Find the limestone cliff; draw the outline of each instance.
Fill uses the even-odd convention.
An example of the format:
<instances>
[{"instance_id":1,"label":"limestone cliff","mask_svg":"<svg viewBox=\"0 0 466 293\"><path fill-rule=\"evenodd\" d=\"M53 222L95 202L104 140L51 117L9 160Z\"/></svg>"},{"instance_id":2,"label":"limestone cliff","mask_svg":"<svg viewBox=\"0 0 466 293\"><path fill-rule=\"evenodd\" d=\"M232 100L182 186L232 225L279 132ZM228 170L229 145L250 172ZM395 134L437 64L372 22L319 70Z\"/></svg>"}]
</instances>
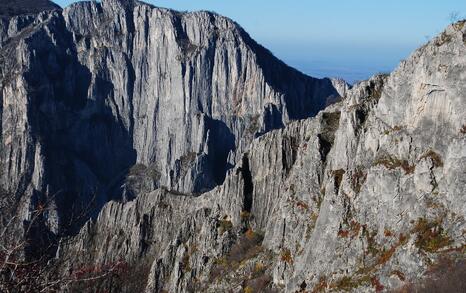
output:
<instances>
[{"instance_id":1,"label":"limestone cliff","mask_svg":"<svg viewBox=\"0 0 466 293\"><path fill-rule=\"evenodd\" d=\"M155 7L135 1L105 0L101 2L79 2L61 10L40 9L40 2L27 13L0 20L0 32L2 148L0 161L1 187L6 195L3 200L13 213L27 220L29 211L45 205L50 209L43 219L46 229L54 235L64 235L76 232L89 215L95 215L108 200L128 201L143 193L162 187L185 194L199 194L222 184L227 170L237 163L237 156L246 150L253 139L271 130L282 127L291 121L313 116L338 94L331 80L311 78L287 66L251 39L241 27L227 18L208 12L183 13Z\"/></svg>"},{"instance_id":2,"label":"limestone cliff","mask_svg":"<svg viewBox=\"0 0 466 293\"><path fill-rule=\"evenodd\" d=\"M51 259L65 275L84 266L124 262L129 270L119 279L106 280L89 286L75 283L61 290L129 292L370 292L387 291L423 277L440 258L465 259L466 112L466 22L458 22L412 54L390 75L377 75L350 88L342 81L310 78L286 66L250 38L235 22L209 12L181 13L133 1L108 0L77 3L61 11L43 12L37 15L15 16L0 25L2 124L2 209L27 220L31 210L44 203L48 207L40 225L57 246ZM68 212L85 210L95 217L73 218Z\"/></svg>"},{"instance_id":3,"label":"limestone cliff","mask_svg":"<svg viewBox=\"0 0 466 293\"><path fill-rule=\"evenodd\" d=\"M445 32L415 52L391 74L378 76L354 86L339 103L328 107L313 118L291 123L283 129L270 132L254 140L249 150L229 173L222 185L199 197L174 194L162 189L140 196L131 204L111 203L106 205L96 221L88 224L77 237L63 244L63 256L83 256L92 246L99 249L82 262L97 261L103 263L122 258L132 264L137 272L150 270L147 280L146 292L213 292L228 291L239 292L246 289L294 292L346 291L363 292L385 291L419 279L440 257L463 258L465 246L464 232L466 228L464 191L466 174L465 100L464 69L466 65L465 27L463 21L448 28ZM109 243L100 247L95 243Z\"/></svg>"}]
</instances>

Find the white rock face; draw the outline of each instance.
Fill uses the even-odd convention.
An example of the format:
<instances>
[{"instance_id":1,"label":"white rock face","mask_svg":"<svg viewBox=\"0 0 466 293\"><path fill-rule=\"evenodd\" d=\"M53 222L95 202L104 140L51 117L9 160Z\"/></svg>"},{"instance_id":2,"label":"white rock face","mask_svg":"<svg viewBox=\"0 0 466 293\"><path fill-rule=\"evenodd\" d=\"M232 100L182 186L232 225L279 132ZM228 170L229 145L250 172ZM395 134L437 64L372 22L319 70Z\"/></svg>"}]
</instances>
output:
<instances>
[{"instance_id":1,"label":"white rock face","mask_svg":"<svg viewBox=\"0 0 466 293\"><path fill-rule=\"evenodd\" d=\"M416 51L390 75L373 77L350 88L344 81L310 79L277 61L231 21L207 12L182 14L138 3L106 0L102 4L78 3L60 12L44 13L35 18L24 19L36 28L15 39L9 33L5 39L18 42L18 51L2 43L2 54L15 54L4 60L3 82L2 135L2 182L6 191L22 195L24 205L55 193L59 186L80 186L80 199L98 189L101 209L95 219L89 221L73 236L61 238L55 261L66 273L83 265L100 265L122 260L131 268L121 282L100 284L121 292L238 292L252 290L259 292L372 292L390 290L422 277L441 256L465 258L466 115L465 111L466 25L463 21L449 27L440 36ZM57 200L56 214L45 219L50 231L58 231L68 195ZM317 113L328 101L336 101L338 92L344 98ZM56 77L62 86L51 82L50 73ZM18 26L17 18L10 19L9 26ZM48 66L40 66L46 59Z\"/></svg>"},{"instance_id":2,"label":"white rock face","mask_svg":"<svg viewBox=\"0 0 466 293\"><path fill-rule=\"evenodd\" d=\"M2 75L2 126L1 181L4 192L22 200L12 213L26 213L44 202L55 206L46 220L49 229L60 234L80 227L69 227L64 223L77 222L68 216L90 208L90 213L97 213L104 204L112 199L127 201L133 199L141 192L148 192L160 187L188 194L201 194L223 183L227 170L237 163L237 156L246 151L253 138L283 126L294 120L311 117L325 106L327 98L339 96L330 79L311 78L287 66L250 38L244 30L231 20L209 12L181 13L134 1L105 0L101 2L79 2L64 9L2 18L0 24Z\"/></svg>"},{"instance_id":3,"label":"white rock face","mask_svg":"<svg viewBox=\"0 0 466 293\"><path fill-rule=\"evenodd\" d=\"M135 202L124 204L111 203L104 208L97 221L82 231L71 243L64 245L64 255L82 255L91 242L113 234L111 245L102 247L99 254L90 256L88 261L107 262L123 256L131 263L136 259L152 262L146 288L147 292L158 292L163 289L170 292L242 290L259 279L271 290L290 292L299 290L371 292L399 287L406 281L417 280L440 255L464 255L465 207L465 110L460 104L465 101L463 75L465 60L464 28L456 25L448 28L444 34L418 50L390 76L378 76L349 88L343 101L324 110L314 118L293 123L281 130L274 131L255 139L236 167L229 172L223 185L199 197L181 196L158 190L140 197ZM263 234L260 252L249 254L248 250L238 250L238 244L245 243L242 234L248 228ZM138 214L149 215L151 236L136 234L146 222L139 220L117 220L136 214L130 209L138 207ZM115 232L124 223L129 223L131 234L119 235ZM230 252L249 255L238 265ZM261 274L254 273L258 263L265 267ZM152 243L142 251L139 243ZM447 43L438 43L443 39L449 39ZM425 90L434 84L436 89Z\"/></svg>"}]
</instances>

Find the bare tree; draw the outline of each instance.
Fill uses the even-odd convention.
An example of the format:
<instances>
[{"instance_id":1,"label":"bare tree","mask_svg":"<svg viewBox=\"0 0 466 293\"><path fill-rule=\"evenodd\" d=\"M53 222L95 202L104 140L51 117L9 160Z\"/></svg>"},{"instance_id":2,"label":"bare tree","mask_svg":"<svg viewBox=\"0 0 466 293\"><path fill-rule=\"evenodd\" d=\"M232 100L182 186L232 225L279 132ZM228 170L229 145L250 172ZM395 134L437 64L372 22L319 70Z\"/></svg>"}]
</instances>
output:
<instances>
[{"instance_id":1,"label":"bare tree","mask_svg":"<svg viewBox=\"0 0 466 293\"><path fill-rule=\"evenodd\" d=\"M87 289L91 289L98 282L103 282L117 278L125 274L128 268L125 261L116 261L103 264L79 264L64 273L62 265L67 259L52 259L46 251L53 250L54 243L50 243L48 247L41 247L40 253L33 258L28 258L25 253L35 240L30 237L31 233L43 219L43 217L50 209L50 203L53 199L53 197L46 203L38 204L35 210L31 212L30 220L24 225L24 238L7 243L0 243L0 292L10 293L23 292L59 292L66 288L70 288L77 287ZM11 226L19 223L17 216L13 216L3 228L0 232L0 239L4 239L8 236ZM74 219L80 219L85 215L79 215ZM67 263L74 263L71 259ZM87 214L87 211L81 212Z\"/></svg>"},{"instance_id":2,"label":"bare tree","mask_svg":"<svg viewBox=\"0 0 466 293\"><path fill-rule=\"evenodd\" d=\"M455 23L459 21L461 19L460 14L458 11L453 11L449 14L448 18L451 24Z\"/></svg>"}]
</instances>

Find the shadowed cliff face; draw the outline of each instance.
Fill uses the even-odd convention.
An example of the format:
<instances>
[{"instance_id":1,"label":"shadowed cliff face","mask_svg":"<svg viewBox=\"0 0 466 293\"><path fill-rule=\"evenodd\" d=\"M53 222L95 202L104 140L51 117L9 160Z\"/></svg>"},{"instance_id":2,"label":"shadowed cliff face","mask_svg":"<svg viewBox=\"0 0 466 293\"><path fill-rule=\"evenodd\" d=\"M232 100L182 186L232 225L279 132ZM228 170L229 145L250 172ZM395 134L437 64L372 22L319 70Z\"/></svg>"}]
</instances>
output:
<instances>
[{"instance_id":1,"label":"shadowed cliff face","mask_svg":"<svg viewBox=\"0 0 466 293\"><path fill-rule=\"evenodd\" d=\"M390 75L378 75L347 90L343 100L324 109L314 117L286 124L284 128L268 132L256 138L227 173L223 184L197 197L173 192L163 188L141 194L134 201L127 203L111 202L105 205L95 222L89 222L77 235L61 246L59 258L63 263L63 272L76 266L75 260L82 264L101 264L124 259L131 268L124 285L118 288L125 292L229 292L251 291L256 292L375 292L388 291L425 276L448 258L452 266L464 259L466 218L465 200L466 156L465 70L466 64L466 22L460 22L450 26L439 36L417 50ZM140 279L148 279L143 286Z\"/></svg>"},{"instance_id":2,"label":"shadowed cliff face","mask_svg":"<svg viewBox=\"0 0 466 293\"><path fill-rule=\"evenodd\" d=\"M464 256L465 206L465 71L465 21L455 24L417 51L389 76L376 76L349 89L343 81L310 78L283 64L250 38L235 22L209 12L181 13L133 1L109 0L77 3L65 9L0 19L1 148L0 153L0 228L8 230L2 244L26 238L35 240L24 249L30 259L44 254L55 258L48 263L66 277L80 268L96 268L122 261L131 269L118 284L96 281L100 288L126 292L196 292L255 291L340 291L371 292L394 288L425 273L441 254L454 258ZM85 284L76 284L75 291L93 290ZM335 87L346 97L340 100ZM32 229L22 229L32 223Z\"/></svg>"},{"instance_id":3,"label":"shadowed cliff face","mask_svg":"<svg viewBox=\"0 0 466 293\"><path fill-rule=\"evenodd\" d=\"M32 14L36 14L43 11L58 10L62 9L59 6L52 2L47 0L3 0L0 4L0 16L4 16L9 17L17 15Z\"/></svg>"},{"instance_id":4,"label":"shadowed cliff face","mask_svg":"<svg viewBox=\"0 0 466 293\"><path fill-rule=\"evenodd\" d=\"M0 19L1 115L2 151L0 155L1 181L4 220L16 213L18 222L29 221L31 211L46 206L39 228L58 236L75 233L90 216L97 216L102 206L110 200L127 201L160 187L183 195L199 195L223 183L228 170L238 163L254 138L281 127L293 120L311 117L325 106L328 99L339 95L331 81L311 78L287 66L254 41L233 21L209 12L184 13L158 8L135 1L106 0L101 2L79 2L61 11L47 1L6 1L0 5L0 12L11 17Z\"/></svg>"}]
</instances>

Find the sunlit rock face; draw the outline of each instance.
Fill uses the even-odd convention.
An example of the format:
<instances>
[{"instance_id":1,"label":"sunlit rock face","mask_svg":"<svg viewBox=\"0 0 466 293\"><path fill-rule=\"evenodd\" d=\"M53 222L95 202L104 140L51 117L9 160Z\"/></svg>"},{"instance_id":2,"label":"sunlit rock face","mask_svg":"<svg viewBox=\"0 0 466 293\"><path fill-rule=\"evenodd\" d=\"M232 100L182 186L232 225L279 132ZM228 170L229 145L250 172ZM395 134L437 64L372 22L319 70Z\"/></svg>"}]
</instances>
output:
<instances>
[{"instance_id":1,"label":"sunlit rock face","mask_svg":"<svg viewBox=\"0 0 466 293\"><path fill-rule=\"evenodd\" d=\"M73 233L91 216L96 216L103 205L111 200L128 201L142 193L161 188L188 195L199 195L223 183L227 171L234 166L253 139L294 120L311 117L324 107L328 100L340 96L330 80L311 78L287 66L254 41L233 21L210 12L181 13L134 1L79 2L62 10L47 2L10 1L2 4L0 20L2 124L1 180L6 208L26 219L30 211L45 204L51 209L43 219L46 228L55 235ZM21 12L7 14L15 7L23 7ZM84 214L77 220L71 214Z\"/></svg>"},{"instance_id":2,"label":"sunlit rock face","mask_svg":"<svg viewBox=\"0 0 466 293\"><path fill-rule=\"evenodd\" d=\"M122 292L315 292L336 291L373 292L393 289L423 276L442 257L464 258L466 162L466 70L465 22L459 22L416 51L390 75L379 75L350 87L342 80L314 79L286 66L254 41L232 20L208 12L180 13L133 1L107 0L100 3L82 1L64 9L2 19L0 26L2 150L0 159L3 219L14 213L21 220L29 220L30 211L45 203L49 208L39 225L57 244L53 259L66 273L79 266L100 265L123 260L130 269L121 282L102 282L101 287ZM19 237L22 229L11 229L11 238ZM86 216L75 219L71 210Z\"/></svg>"}]
</instances>

